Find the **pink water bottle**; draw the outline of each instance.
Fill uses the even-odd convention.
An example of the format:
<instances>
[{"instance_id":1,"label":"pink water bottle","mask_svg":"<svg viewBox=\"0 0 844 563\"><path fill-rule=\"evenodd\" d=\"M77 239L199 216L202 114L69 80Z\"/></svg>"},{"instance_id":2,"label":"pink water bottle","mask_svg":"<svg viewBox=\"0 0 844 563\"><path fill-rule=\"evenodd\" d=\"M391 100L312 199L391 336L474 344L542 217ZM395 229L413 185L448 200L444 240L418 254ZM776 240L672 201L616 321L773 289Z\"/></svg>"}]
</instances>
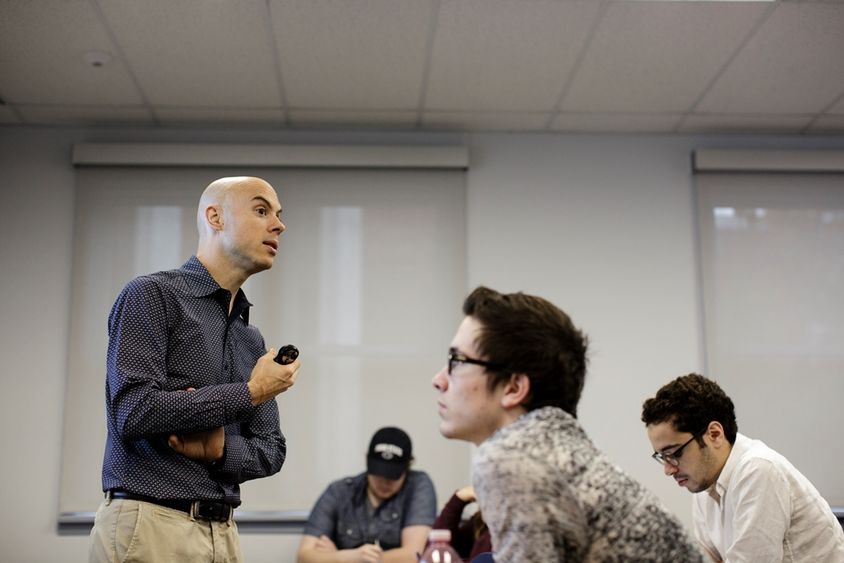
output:
<instances>
[{"instance_id":1,"label":"pink water bottle","mask_svg":"<svg viewBox=\"0 0 844 563\"><path fill-rule=\"evenodd\" d=\"M428 546L420 559L420 563L461 563L462 559L455 549L450 545L451 535L451 531L444 529L434 529L429 533Z\"/></svg>"}]
</instances>

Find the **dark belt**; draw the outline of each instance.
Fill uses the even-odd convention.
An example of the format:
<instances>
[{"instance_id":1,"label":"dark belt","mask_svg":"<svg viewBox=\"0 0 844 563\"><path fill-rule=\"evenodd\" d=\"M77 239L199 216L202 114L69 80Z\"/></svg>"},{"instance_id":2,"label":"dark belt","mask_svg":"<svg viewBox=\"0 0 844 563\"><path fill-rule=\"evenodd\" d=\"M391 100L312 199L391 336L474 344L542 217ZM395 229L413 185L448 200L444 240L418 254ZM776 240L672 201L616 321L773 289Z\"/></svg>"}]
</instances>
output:
<instances>
[{"instance_id":1,"label":"dark belt","mask_svg":"<svg viewBox=\"0 0 844 563\"><path fill-rule=\"evenodd\" d=\"M191 517L204 520L225 522L231 518L234 508L231 504L218 501L165 500L132 493L123 490L113 489L107 493L107 497L113 499L122 499L146 502L177 510L188 513Z\"/></svg>"}]
</instances>

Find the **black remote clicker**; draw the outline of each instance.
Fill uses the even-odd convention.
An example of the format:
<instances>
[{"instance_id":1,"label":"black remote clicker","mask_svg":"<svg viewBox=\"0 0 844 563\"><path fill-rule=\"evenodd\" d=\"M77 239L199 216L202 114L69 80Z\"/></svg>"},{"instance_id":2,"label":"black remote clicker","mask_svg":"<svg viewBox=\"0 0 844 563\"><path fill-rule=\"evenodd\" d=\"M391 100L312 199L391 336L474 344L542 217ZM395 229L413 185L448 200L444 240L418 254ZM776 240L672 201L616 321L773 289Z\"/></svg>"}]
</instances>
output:
<instances>
[{"instance_id":1,"label":"black remote clicker","mask_svg":"<svg viewBox=\"0 0 844 563\"><path fill-rule=\"evenodd\" d=\"M299 350L293 344L289 344L282 347L281 348L273 360L276 362L283 365L289 364L296 360L299 354Z\"/></svg>"}]
</instances>

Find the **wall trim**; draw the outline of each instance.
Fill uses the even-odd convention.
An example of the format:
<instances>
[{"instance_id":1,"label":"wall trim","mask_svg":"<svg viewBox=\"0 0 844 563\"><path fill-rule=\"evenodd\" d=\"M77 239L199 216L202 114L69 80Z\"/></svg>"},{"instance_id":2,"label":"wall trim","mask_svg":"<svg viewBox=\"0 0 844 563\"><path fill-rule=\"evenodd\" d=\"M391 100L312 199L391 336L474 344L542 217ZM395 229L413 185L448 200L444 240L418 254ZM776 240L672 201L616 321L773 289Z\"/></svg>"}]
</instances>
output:
<instances>
[{"instance_id":1,"label":"wall trim","mask_svg":"<svg viewBox=\"0 0 844 563\"><path fill-rule=\"evenodd\" d=\"M236 509L233 516L241 533L278 533L301 534L308 519L309 511L241 511ZM59 535L89 535L94 523L95 512L66 512L60 514L57 521L57 531Z\"/></svg>"},{"instance_id":2,"label":"wall trim","mask_svg":"<svg viewBox=\"0 0 844 563\"><path fill-rule=\"evenodd\" d=\"M74 167L95 166L180 166L201 167L243 166L325 168L431 168L466 169L469 165L468 147L455 145L446 146L332 145L173 143L86 143L74 143L71 160Z\"/></svg>"},{"instance_id":3,"label":"wall trim","mask_svg":"<svg viewBox=\"0 0 844 563\"><path fill-rule=\"evenodd\" d=\"M844 172L844 151L838 150L740 150L718 149L701 149L693 152L693 171L698 172L803 172L807 173L838 172Z\"/></svg>"}]
</instances>

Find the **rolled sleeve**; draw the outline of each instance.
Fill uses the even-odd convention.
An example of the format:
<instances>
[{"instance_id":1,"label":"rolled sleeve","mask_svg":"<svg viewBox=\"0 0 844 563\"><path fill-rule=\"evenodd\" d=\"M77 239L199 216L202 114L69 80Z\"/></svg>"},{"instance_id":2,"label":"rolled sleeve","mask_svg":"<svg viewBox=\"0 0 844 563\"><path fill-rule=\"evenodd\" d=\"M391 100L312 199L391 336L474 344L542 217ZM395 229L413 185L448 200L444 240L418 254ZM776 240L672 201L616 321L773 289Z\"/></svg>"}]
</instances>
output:
<instances>
[{"instance_id":1,"label":"rolled sleeve","mask_svg":"<svg viewBox=\"0 0 844 563\"><path fill-rule=\"evenodd\" d=\"M318 537L324 534L333 538L338 515L338 496L335 489L337 485L336 483L329 486L322 494L317 501L312 509L308 520L303 531L304 534Z\"/></svg>"},{"instance_id":2,"label":"rolled sleeve","mask_svg":"<svg viewBox=\"0 0 844 563\"><path fill-rule=\"evenodd\" d=\"M404 520L403 527L407 527L417 525L432 526L436 516L436 491L430 478L425 472L416 472L409 481L410 489L408 492L409 496Z\"/></svg>"}]
</instances>

